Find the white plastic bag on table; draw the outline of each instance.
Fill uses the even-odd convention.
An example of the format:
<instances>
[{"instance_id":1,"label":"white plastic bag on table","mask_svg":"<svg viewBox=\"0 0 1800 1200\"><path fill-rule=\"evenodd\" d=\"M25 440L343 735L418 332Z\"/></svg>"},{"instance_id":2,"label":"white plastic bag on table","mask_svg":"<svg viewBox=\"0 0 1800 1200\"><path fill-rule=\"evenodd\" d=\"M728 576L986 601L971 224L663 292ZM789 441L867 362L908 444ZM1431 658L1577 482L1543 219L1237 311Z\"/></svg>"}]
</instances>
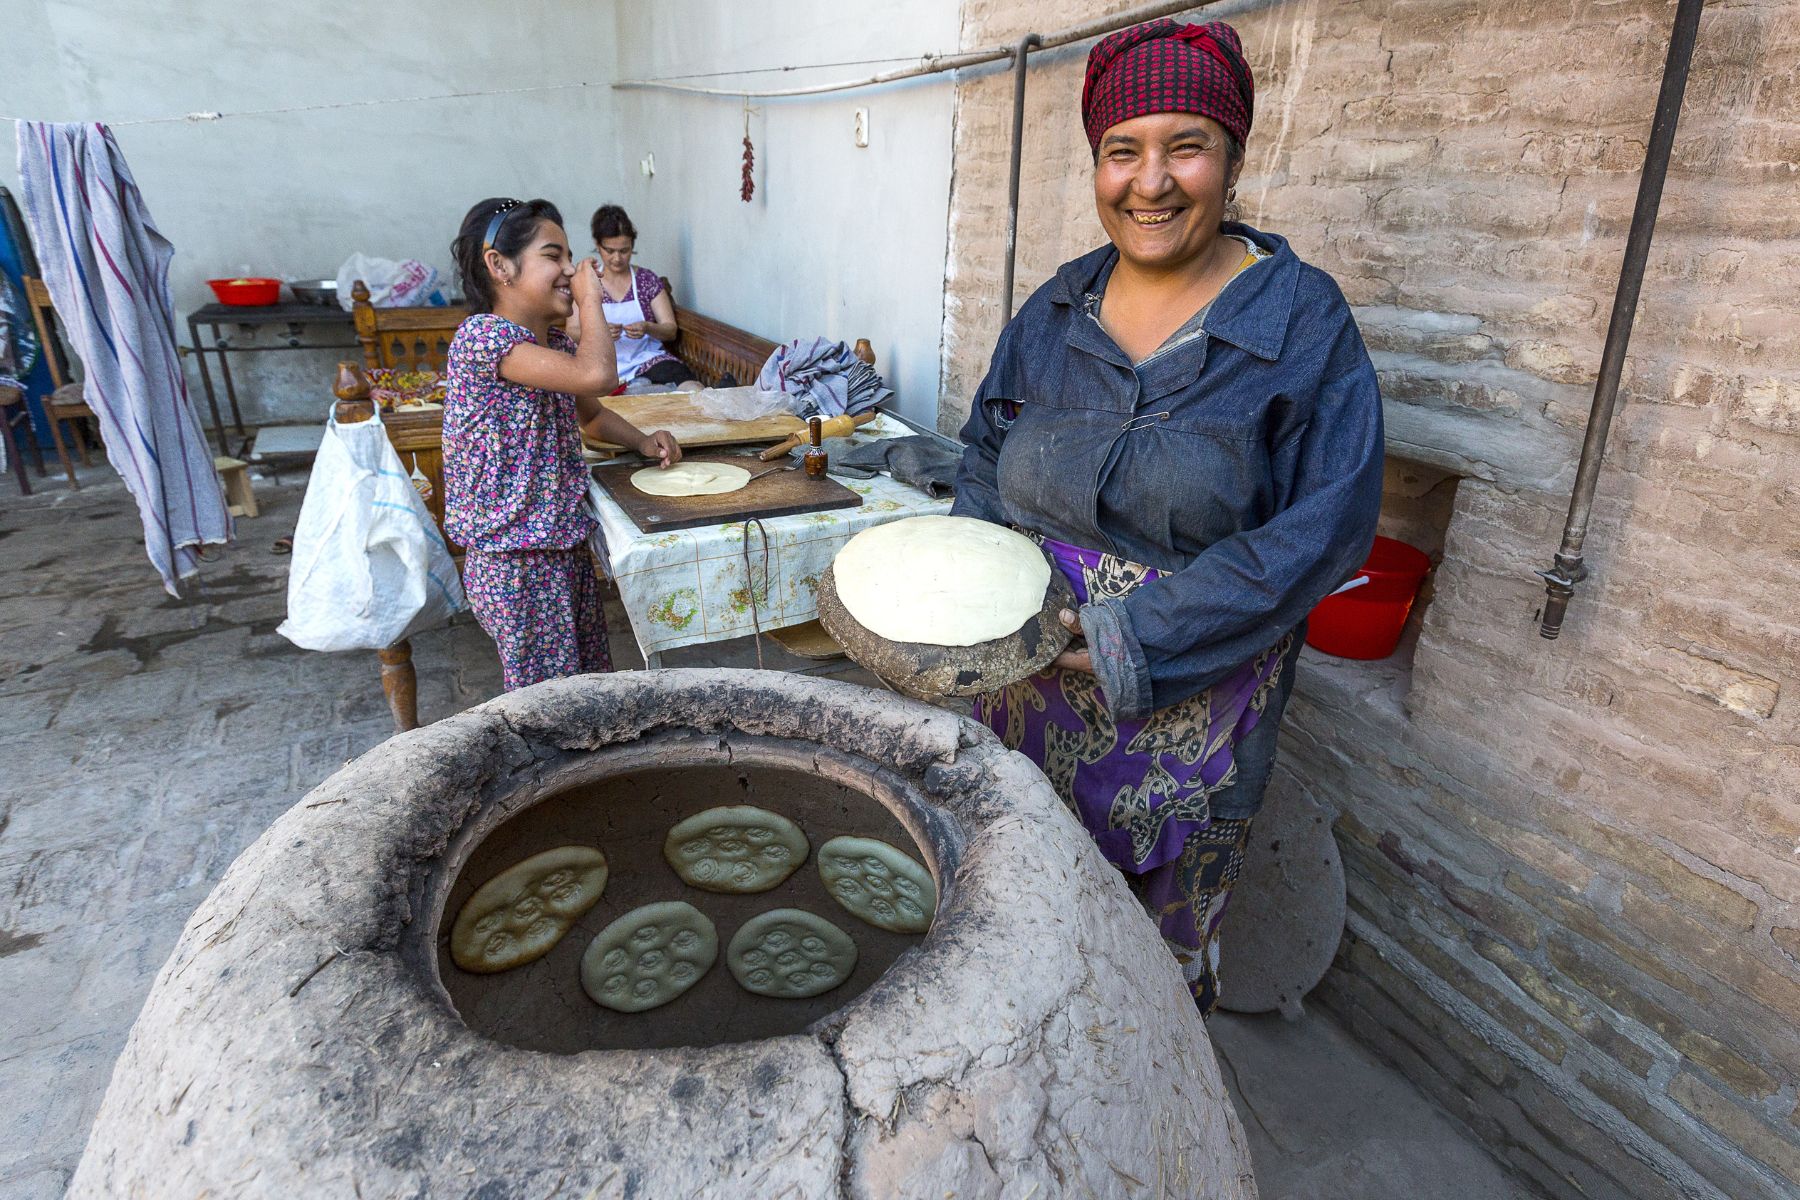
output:
<instances>
[{"instance_id":1,"label":"white plastic bag on table","mask_svg":"<svg viewBox=\"0 0 1800 1200\"><path fill-rule=\"evenodd\" d=\"M438 273L436 269L415 259L398 261L363 255L354 252L342 265L337 275L337 301L346 312L353 308L353 285L360 279L369 289L371 304L376 307L398 307L442 303L441 296L434 302Z\"/></svg>"},{"instance_id":2,"label":"white plastic bag on table","mask_svg":"<svg viewBox=\"0 0 1800 1200\"><path fill-rule=\"evenodd\" d=\"M756 419L781 413L794 413L797 407L796 398L783 391L765 391L754 384L727 388L706 388L692 394L694 407L703 415L715 419L739 421Z\"/></svg>"},{"instance_id":3,"label":"white plastic bag on table","mask_svg":"<svg viewBox=\"0 0 1800 1200\"><path fill-rule=\"evenodd\" d=\"M467 605L457 570L431 515L407 476L378 415L365 422L341 425L330 419L309 481L294 536L288 591L288 617L276 631L302 648L326 651L385 648L415 633L442 624Z\"/></svg>"}]
</instances>

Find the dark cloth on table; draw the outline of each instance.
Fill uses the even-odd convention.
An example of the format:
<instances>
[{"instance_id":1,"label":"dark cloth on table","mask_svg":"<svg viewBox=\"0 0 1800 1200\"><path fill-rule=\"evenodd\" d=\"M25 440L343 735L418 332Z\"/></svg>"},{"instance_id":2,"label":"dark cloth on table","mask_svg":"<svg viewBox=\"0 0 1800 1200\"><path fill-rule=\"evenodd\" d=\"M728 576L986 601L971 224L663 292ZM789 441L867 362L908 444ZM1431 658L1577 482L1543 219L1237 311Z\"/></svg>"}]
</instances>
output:
<instances>
[{"instance_id":1,"label":"dark cloth on table","mask_svg":"<svg viewBox=\"0 0 1800 1200\"><path fill-rule=\"evenodd\" d=\"M922 434L879 439L860 445L832 458L832 466L887 473L899 482L922 489L935 499L951 494L960 464L960 449L940 438Z\"/></svg>"},{"instance_id":2,"label":"dark cloth on table","mask_svg":"<svg viewBox=\"0 0 1800 1200\"><path fill-rule=\"evenodd\" d=\"M1135 366L1099 324L1089 297L1102 294L1118 255L1110 245L1067 264L1034 294L1003 333L966 425L954 512L1018 527L1076 546L1097 549L1166 573L1127 596L1094 600L1080 614L1108 706L1120 717L1137 717L1193 697L1299 628L1313 606L1360 567L1371 544L1381 499L1383 432L1377 379L1348 306L1331 277L1301 262L1281 237L1230 223L1226 232L1249 238L1272 256L1240 274L1214 299L1197 336L1175 339Z\"/></svg>"},{"instance_id":3,"label":"dark cloth on table","mask_svg":"<svg viewBox=\"0 0 1800 1200\"><path fill-rule=\"evenodd\" d=\"M694 378L692 371L678 359L670 358L655 362L639 374L638 378L659 384L679 384Z\"/></svg>"}]
</instances>

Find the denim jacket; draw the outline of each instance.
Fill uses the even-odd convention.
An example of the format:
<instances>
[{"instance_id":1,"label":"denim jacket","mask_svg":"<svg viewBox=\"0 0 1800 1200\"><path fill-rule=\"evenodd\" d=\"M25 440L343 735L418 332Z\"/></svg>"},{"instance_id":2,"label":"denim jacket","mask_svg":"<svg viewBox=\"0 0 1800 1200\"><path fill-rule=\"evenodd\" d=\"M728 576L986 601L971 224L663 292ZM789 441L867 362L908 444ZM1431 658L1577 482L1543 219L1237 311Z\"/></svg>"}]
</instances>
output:
<instances>
[{"instance_id":1,"label":"denim jacket","mask_svg":"<svg viewBox=\"0 0 1800 1200\"><path fill-rule=\"evenodd\" d=\"M1346 301L1331 277L1299 260L1283 238L1233 224L1225 228L1272 253L1234 278L1205 311L1195 336L1175 337L1135 367L1100 325L1089 297L1102 293L1118 254L1108 245L1062 266L1003 331L961 437L965 445L953 512L1026 529L1061 541L1108 552L1167 573L1126 595L1083 605L1080 617L1109 707L1119 717L1139 717L1197 694L1301 625L1314 605L1359 569L1371 545L1381 501L1384 442L1377 378Z\"/></svg>"}]
</instances>

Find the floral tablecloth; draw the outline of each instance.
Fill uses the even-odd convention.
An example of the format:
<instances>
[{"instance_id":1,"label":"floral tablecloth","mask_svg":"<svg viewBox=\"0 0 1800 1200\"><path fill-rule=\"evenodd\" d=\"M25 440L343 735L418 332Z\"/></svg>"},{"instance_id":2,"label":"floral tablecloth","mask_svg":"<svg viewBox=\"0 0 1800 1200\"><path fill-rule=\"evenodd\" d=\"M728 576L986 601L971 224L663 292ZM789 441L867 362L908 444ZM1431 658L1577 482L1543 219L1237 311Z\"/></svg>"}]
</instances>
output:
<instances>
[{"instance_id":1,"label":"floral tablecloth","mask_svg":"<svg viewBox=\"0 0 1800 1200\"><path fill-rule=\"evenodd\" d=\"M745 521L653 534L644 534L599 485L590 483L589 502L597 518L607 574L616 581L635 636L645 657L678 647L750 635L758 622L764 631L800 624L817 617L816 583L841 546L859 530L909 516L949 513L950 499L935 500L921 490L879 474L869 480L837 479L865 499L860 507L760 520L765 538L753 526L749 532L749 572L745 562ZM910 432L884 416L861 431L872 436L900 436ZM751 603L751 579L755 584L755 621Z\"/></svg>"}]
</instances>

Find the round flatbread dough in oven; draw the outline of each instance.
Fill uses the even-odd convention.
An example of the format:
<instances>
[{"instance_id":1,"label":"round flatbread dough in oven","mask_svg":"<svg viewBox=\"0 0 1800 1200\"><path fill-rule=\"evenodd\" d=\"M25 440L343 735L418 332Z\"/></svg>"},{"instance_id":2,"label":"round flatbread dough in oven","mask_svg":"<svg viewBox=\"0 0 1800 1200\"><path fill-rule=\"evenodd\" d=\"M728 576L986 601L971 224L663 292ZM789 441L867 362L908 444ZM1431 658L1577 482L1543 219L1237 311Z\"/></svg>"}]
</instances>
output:
<instances>
[{"instance_id":1,"label":"round flatbread dough in oven","mask_svg":"<svg viewBox=\"0 0 1800 1200\"><path fill-rule=\"evenodd\" d=\"M642 906L615 920L597 935L582 956L581 979L584 990L599 1005L623 1013L641 1012L670 1002L694 985L716 961L718 946L716 927L703 913L683 901L666 901Z\"/></svg>"},{"instance_id":2,"label":"round flatbread dough in oven","mask_svg":"<svg viewBox=\"0 0 1800 1200\"><path fill-rule=\"evenodd\" d=\"M818 869L825 888L844 909L866 923L893 933L922 934L928 929L936 903L935 883L927 870L913 858L888 843L876 839L842 836L831 839L819 849Z\"/></svg>"},{"instance_id":3,"label":"round flatbread dough in oven","mask_svg":"<svg viewBox=\"0 0 1800 1200\"><path fill-rule=\"evenodd\" d=\"M859 954L853 940L832 922L804 910L785 908L762 913L748 920L731 939L725 955L728 967L741 986L755 994L780 999L802 999L818 995L845 982L853 971Z\"/></svg>"},{"instance_id":4,"label":"round flatbread dough in oven","mask_svg":"<svg viewBox=\"0 0 1800 1200\"><path fill-rule=\"evenodd\" d=\"M740 805L709 809L676 823L665 838L664 857L685 883L707 891L732 894L747 894L768 891L783 882L805 861L811 846L801 829L786 817L754 806Z\"/></svg>"},{"instance_id":5,"label":"round flatbread dough in oven","mask_svg":"<svg viewBox=\"0 0 1800 1200\"><path fill-rule=\"evenodd\" d=\"M835 586L842 605L863 628L888 641L943 646L970 646L1011 635L1042 611L1051 576L1050 564L1036 544L1022 534L979 519L949 516L919 516L875 526L858 533L839 551L833 563Z\"/></svg>"},{"instance_id":6,"label":"round flatbread dough in oven","mask_svg":"<svg viewBox=\"0 0 1800 1200\"><path fill-rule=\"evenodd\" d=\"M538 853L495 876L475 891L463 905L452 929L450 944L452 960L460 969L479 974L497 973L529 963L549 952L581 916L599 900L609 875L604 853L588 846L564 846Z\"/></svg>"},{"instance_id":7,"label":"round flatbread dough in oven","mask_svg":"<svg viewBox=\"0 0 1800 1200\"><path fill-rule=\"evenodd\" d=\"M747 485L751 473L744 468L728 464L701 462L682 462L668 468L649 467L633 472L631 482L636 489L648 495L663 497L690 497L722 494L739 490Z\"/></svg>"}]
</instances>

